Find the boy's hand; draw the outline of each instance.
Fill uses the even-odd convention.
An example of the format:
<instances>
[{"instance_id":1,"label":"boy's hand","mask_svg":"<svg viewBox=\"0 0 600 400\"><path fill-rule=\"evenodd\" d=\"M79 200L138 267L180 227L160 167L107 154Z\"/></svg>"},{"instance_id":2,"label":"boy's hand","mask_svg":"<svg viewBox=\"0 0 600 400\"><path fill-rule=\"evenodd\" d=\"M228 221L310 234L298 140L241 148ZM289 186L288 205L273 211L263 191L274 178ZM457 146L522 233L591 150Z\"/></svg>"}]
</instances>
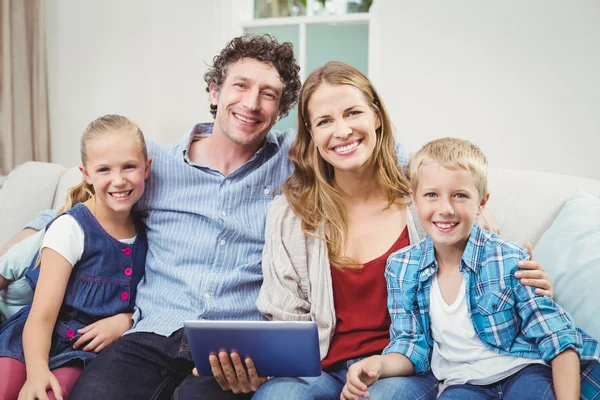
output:
<instances>
[{"instance_id":1,"label":"boy's hand","mask_svg":"<svg viewBox=\"0 0 600 400\"><path fill-rule=\"evenodd\" d=\"M209 360L213 374L217 382L224 391L231 391L236 394L243 393L248 393L256 391L268 378L258 376L257 370L251 358L245 358L245 367L242 363L241 358L237 353L233 352L230 355L223 351L217 355L210 355ZM194 375L199 376L196 367L192 371Z\"/></svg>"},{"instance_id":2,"label":"boy's hand","mask_svg":"<svg viewBox=\"0 0 600 400\"><path fill-rule=\"evenodd\" d=\"M531 286L536 288L535 291L536 294L546 296L552 298L554 294L554 286L547 271L542 264L534 260L531 244L527 242L523 244L530 254L530 260L526 261L519 261L518 264L519 268L526 270L519 270L515 273L515 277L519 279L521 284L525 286Z\"/></svg>"},{"instance_id":3,"label":"boy's hand","mask_svg":"<svg viewBox=\"0 0 600 400\"><path fill-rule=\"evenodd\" d=\"M350 366L347 373L347 380L340 396L340 400L358 400L362 397L367 398L370 396L367 390L367 388L379 379L382 367L382 362L380 357L372 356L355 363Z\"/></svg>"},{"instance_id":4,"label":"boy's hand","mask_svg":"<svg viewBox=\"0 0 600 400\"><path fill-rule=\"evenodd\" d=\"M98 353L108 346L115 342L125 332L131 328L132 324L131 317L132 313L123 313L105 318L78 330L78 333L82 335L73 345L74 350L84 346L81 350Z\"/></svg>"},{"instance_id":5,"label":"boy's hand","mask_svg":"<svg viewBox=\"0 0 600 400\"><path fill-rule=\"evenodd\" d=\"M47 370L39 373L31 374L33 376L28 377L19 394L18 400L48 400L47 390L51 390L57 400L62 400L62 390L58 381L50 370Z\"/></svg>"}]
</instances>

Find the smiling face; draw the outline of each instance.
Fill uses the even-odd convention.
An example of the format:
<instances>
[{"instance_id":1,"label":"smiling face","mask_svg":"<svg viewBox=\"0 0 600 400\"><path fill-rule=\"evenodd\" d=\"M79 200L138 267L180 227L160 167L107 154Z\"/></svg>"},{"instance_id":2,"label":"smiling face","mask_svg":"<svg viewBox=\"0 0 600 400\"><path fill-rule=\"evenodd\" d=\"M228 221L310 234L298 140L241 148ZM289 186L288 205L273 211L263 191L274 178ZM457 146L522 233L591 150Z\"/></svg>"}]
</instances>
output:
<instances>
[{"instance_id":1,"label":"smiling face","mask_svg":"<svg viewBox=\"0 0 600 400\"><path fill-rule=\"evenodd\" d=\"M341 171L360 171L369 166L368 162L372 155L376 144L377 136L376 131L381 125L380 119L370 106L359 89L350 85L333 85L326 83L322 83L309 99L307 107L311 134L321 156L324 160L333 166L334 170Z\"/></svg>"},{"instance_id":2,"label":"smiling face","mask_svg":"<svg viewBox=\"0 0 600 400\"><path fill-rule=\"evenodd\" d=\"M114 132L107 132L96 136L86 142L86 151L87 157L86 162L80 169L87 183L93 186L96 197L96 207L104 211L127 215L131 212L131 208L144 192L145 180L150 172L151 158L145 159L141 151L139 141L134 134Z\"/></svg>"},{"instance_id":3,"label":"smiling face","mask_svg":"<svg viewBox=\"0 0 600 400\"><path fill-rule=\"evenodd\" d=\"M243 58L230 65L227 76L220 89L213 84L210 85L210 96L212 104L218 106L215 118L215 125L213 134L223 134L225 138L243 147L257 147L263 140L278 118L280 100L284 88L280 76L275 67L251 58Z\"/></svg>"},{"instance_id":4,"label":"smiling face","mask_svg":"<svg viewBox=\"0 0 600 400\"><path fill-rule=\"evenodd\" d=\"M484 208L489 198L489 193L481 200L471 173L465 170L454 170L448 169L434 162L430 164L422 166L419 173L418 184L414 192L411 192L412 201L418 213L420 222L426 233L432 237L436 251L443 251L447 249L464 250L473 225L477 216Z\"/></svg>"}]
</instances>

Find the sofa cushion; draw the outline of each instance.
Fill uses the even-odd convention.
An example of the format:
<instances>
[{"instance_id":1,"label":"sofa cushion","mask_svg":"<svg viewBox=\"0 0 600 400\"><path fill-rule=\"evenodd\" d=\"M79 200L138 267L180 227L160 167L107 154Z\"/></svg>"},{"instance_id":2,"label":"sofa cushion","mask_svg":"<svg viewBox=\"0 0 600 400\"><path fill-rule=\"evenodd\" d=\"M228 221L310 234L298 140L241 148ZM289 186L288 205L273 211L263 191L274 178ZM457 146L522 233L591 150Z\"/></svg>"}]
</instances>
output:
<instances>
[{"instance_id":1,"label":"sofa cushion","mask_svg":"<svg viewBox=\"0 0 600 400\"><path fill-rule=\"evenodd\" d=\"M598 287L600 279L600 198L579 190L575 195L568 200L548 230L544 233L533 251L534 258L541 262L547 269L555 285L555 300L567 311L572 315L577 326L595 338L600 340L600 291Z\"/></svg>"}]
</instances>

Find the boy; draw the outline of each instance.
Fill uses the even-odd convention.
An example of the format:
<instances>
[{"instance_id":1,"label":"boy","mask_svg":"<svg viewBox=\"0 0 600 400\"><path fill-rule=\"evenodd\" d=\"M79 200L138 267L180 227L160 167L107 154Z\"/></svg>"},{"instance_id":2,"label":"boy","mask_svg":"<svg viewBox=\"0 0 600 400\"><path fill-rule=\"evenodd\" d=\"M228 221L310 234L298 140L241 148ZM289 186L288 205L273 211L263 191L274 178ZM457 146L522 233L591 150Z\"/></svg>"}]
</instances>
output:
<instances>
[{"instance_id":1,"label":"boy","mask_svg":"<svg viewBox=\"0 0 600 400\"><path fill-rule=\"evenodd\" d=\"M599 351L596 341L575 328L571 317L548 297L536 295L532 289L521 285L513 275L520 261L529 259L528 251L483 229L475 223L476 216L482 212L489 198L487 187L487 160L478 147L465 140L446 138L428 143L417 153L410 166L412 200L419 215L420 223L428 235L421 243L401 250L391 255L387 261L388 307L392 321L391 342L381 356L372 356L353 365L349 370L345 393L347 399L368 396L367 387L381 377L426 373L430 368L443 387L441 399L500 398L531 399L578 399L580 395L580 361L582 370L581 394L582 398L598 398L600 385Z\"/></svg>"}]
</instances>

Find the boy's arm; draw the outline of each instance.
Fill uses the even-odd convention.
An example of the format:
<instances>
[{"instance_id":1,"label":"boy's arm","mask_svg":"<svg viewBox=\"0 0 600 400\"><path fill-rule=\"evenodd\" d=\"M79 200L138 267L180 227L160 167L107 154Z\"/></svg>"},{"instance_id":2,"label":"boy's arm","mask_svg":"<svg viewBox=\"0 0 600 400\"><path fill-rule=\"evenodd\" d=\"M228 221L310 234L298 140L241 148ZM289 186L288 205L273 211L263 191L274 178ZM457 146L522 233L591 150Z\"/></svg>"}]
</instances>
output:
<instances>
[{"instance_id":1,"label":"boy's arm","mask_svg":"<svg viewBox=\"0 0 600 400\"><path fill-rule=\"evenodd\" d=\"M574 400L579 399L580 393L580 364L578 355L574 350L568 349L557 356L551 361L552 368L554 392L557 400L563 400L570 399Z\"/></svg>"},{"instance_id":2,"label":"boy's arm","mask_svg":"<svg viewBox=\"0 0 600 400\"><path fill-rule=\"evenodd\" d=\"M386 365L382 370L388 376L397 376L403 374L407 371L404 361L397 361L406 358L413 364L413 374L425 373L430 367L430 361L431 349L427 342L422 323L419 318L419 311L416 305L417 295L415 291L406 291L402 284L400 276L406 276L410 274L401 273L401 268L416 268L409 262L402 262L398 257L410 257L406 252L400 256L391 256L388 260L385 274L387 283L388 297L388 310L392 321L390 329L390 343L384 350L382 354L386 356L393 353L397 353L405 357L395 358L384 357L391 361L386 361Z\"/></svg>"}]
</instances>

